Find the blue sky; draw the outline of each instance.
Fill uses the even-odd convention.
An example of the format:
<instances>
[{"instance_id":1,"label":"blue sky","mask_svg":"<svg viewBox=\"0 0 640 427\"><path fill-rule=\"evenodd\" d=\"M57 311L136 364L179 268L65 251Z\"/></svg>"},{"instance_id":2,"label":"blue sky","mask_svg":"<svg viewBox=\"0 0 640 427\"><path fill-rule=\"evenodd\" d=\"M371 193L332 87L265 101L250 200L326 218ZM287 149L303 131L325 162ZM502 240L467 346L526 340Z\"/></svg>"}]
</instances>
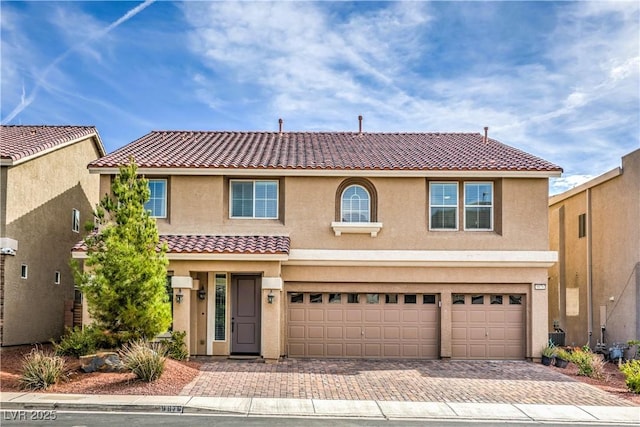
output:
<instances>
[{"instance_id":1,"label":"blue sky","mask_svg":"<svg viewBox=\"0 0 640 427\"><path fill-rule=\"evenodd\" d=\"M640 147L640 5L636 2L117 2L1 2L1 118L3 124L72 124L97 126L108 153L153 130L277 130L280 116L287 131L356 131L361 113L365 131L482 132L483 126L489 126L489 136L563 166L564 177L552 180L551 193L562 191L620 165L620 157Z\"/></svg>"}]
</instances>

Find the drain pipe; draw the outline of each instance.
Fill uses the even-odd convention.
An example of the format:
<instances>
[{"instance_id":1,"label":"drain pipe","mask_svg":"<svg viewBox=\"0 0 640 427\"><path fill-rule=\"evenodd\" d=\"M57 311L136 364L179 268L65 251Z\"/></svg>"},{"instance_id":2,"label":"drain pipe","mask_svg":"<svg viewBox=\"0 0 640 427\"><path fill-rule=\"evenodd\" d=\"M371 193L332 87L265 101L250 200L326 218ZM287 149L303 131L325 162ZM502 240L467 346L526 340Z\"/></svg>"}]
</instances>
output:
<instances>
[{"instance_id":1,"label":"drain pipe","mask_svg":"<svg viewBox=\"0 0 640 427\"><path fill-rule=\"evenodd\" d=\"M587 345L592 348L591 343L593 331L592 285L592 232L591 209L591 188L586 188L586 222L587 266L587 304L588 326L588 338Z\"/></svg>"}]
</instances>

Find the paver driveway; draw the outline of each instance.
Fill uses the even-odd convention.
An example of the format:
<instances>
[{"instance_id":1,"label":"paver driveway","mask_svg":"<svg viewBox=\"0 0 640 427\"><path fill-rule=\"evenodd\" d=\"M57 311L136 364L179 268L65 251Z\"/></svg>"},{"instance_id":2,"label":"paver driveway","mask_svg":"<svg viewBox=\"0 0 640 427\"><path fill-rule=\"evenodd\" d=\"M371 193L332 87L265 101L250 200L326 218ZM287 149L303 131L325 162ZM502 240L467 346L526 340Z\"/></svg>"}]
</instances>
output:
<instances>
[{"instance_id":1,"label":"paver driveway","mask_svg":"<svg viewBox=\"0 0 640 427\"><path fill-rule=\"evenodd\" d=\"M402 360L286 359L276 364L257 363L252 361L222 360L208 360L202 366L199 376L182 390L181 395L227 397L245 397L403 401L501 403L557 404L571 405L634 406L629 402L549 369L541 365L523 361L476 361Z\"/></svg>"}]
</instances>

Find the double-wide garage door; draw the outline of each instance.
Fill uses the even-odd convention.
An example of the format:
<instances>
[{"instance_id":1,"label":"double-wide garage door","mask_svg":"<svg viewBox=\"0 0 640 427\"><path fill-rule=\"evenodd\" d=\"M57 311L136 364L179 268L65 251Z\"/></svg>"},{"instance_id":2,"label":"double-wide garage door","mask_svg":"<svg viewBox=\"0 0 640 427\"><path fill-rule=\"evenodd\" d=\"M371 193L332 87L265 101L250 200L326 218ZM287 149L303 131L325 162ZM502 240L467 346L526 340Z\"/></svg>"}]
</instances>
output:
<instances>
[{"instance_id":1,"label":"double-wide garage door","mask_svg":"<svg viewBox=\"0 0 640 427\"><path fill-rule=\"evenodd\" d=\"M287 322L288 356L293 357L399 358L428 358L433 359L438 357L439 328L438 296L433 294L340 293L303 293L289 292L287 296L288 300L288 317Z\"/></svg>"},{"instance_id":2,"label":"double-wide garage door","mask_svg":"<svg viewBox=\"0 0 640 427\"><path fill-rule=\"evenodd\" d=\"M452 294L452 358L463 359L523 359L525 355L525 312L524 295L466 294Z\"/></svg>"}]
</instances>

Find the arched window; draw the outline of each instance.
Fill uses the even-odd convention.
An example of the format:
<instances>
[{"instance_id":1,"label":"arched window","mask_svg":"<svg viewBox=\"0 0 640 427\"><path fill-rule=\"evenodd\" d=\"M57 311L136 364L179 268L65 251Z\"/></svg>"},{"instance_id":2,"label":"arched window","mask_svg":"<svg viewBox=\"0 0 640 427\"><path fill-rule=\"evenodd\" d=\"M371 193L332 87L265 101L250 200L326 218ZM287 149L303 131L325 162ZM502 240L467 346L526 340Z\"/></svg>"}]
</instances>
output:
<instances>
[{"instance_id":1,"label":"arched window","mask_svg":"<svg viewBox=\"0 0 640 427\"><path fill-rule=\"evenodd\" d=\"M370 199L369 193L362 185L350 185L343 191L341 199L341 222L370 222L371 218Z\"/></svg>"}]
</instances>

